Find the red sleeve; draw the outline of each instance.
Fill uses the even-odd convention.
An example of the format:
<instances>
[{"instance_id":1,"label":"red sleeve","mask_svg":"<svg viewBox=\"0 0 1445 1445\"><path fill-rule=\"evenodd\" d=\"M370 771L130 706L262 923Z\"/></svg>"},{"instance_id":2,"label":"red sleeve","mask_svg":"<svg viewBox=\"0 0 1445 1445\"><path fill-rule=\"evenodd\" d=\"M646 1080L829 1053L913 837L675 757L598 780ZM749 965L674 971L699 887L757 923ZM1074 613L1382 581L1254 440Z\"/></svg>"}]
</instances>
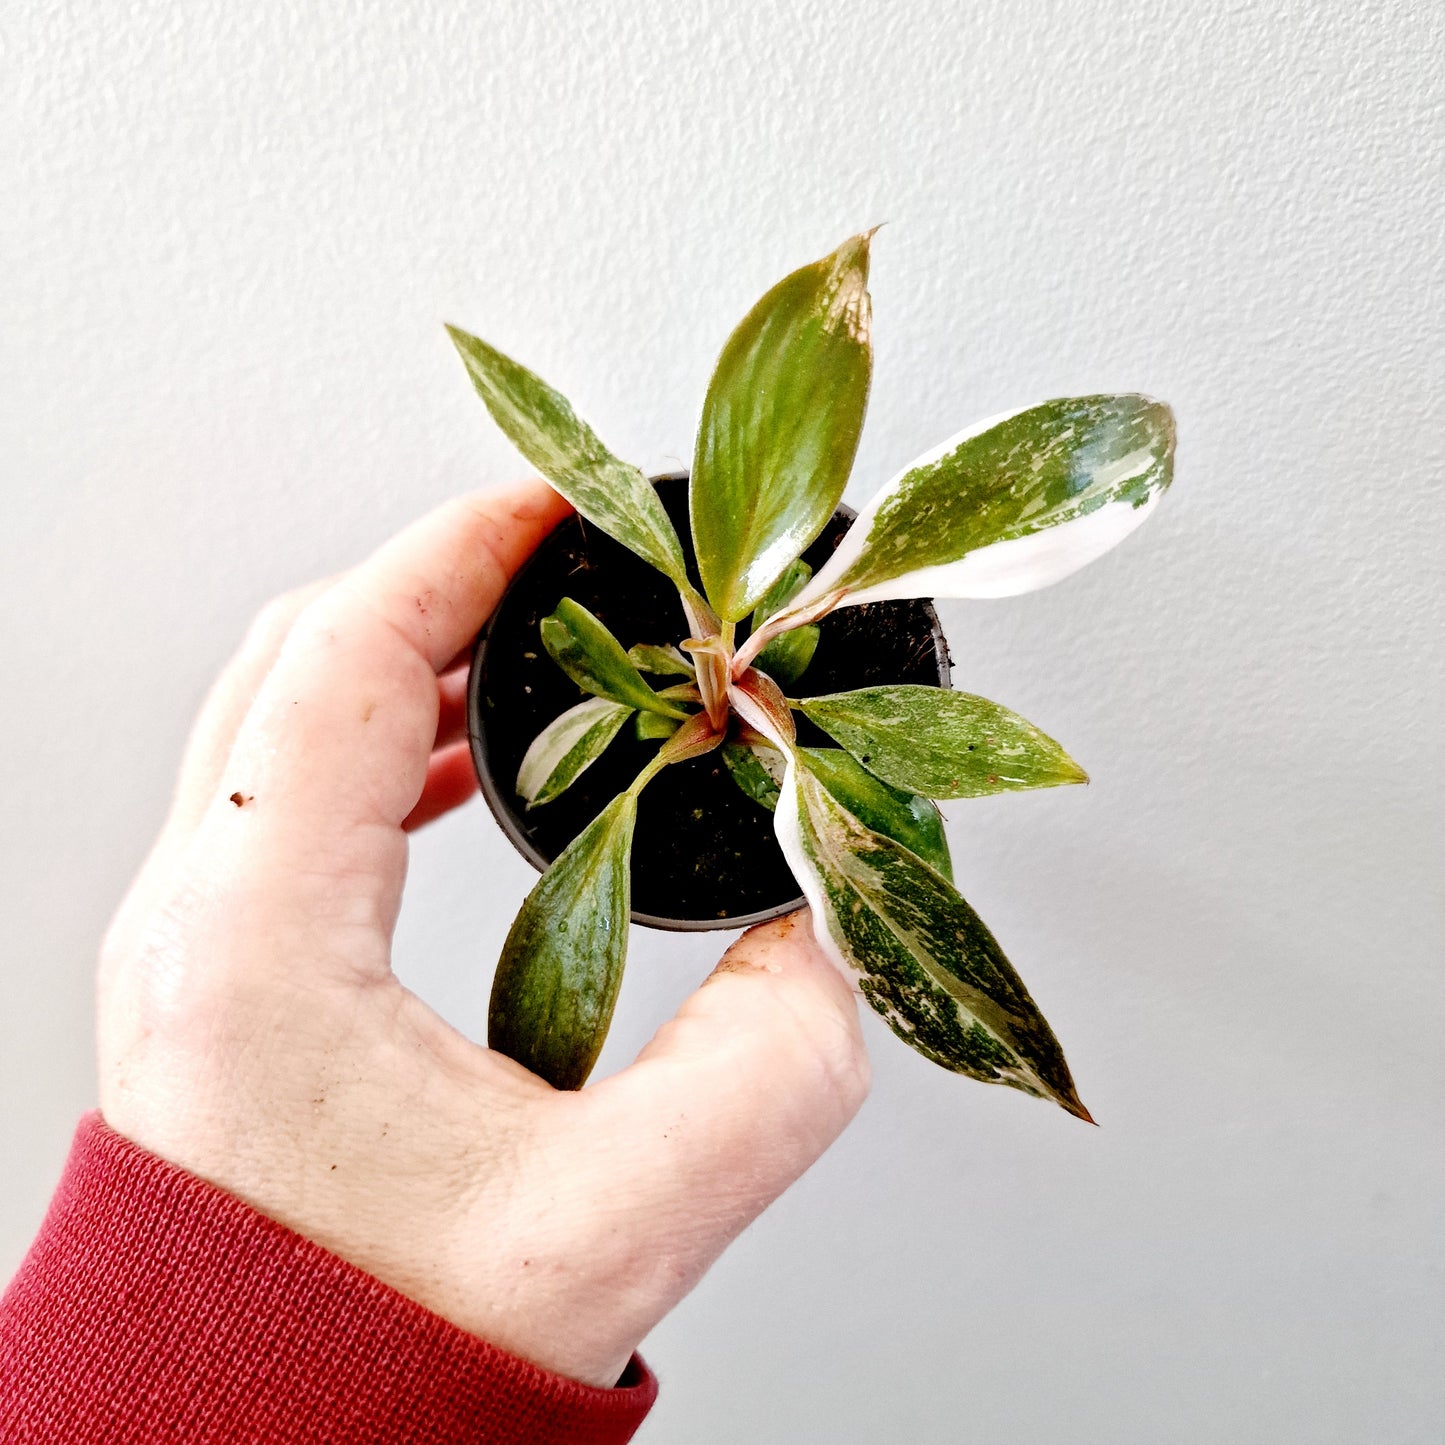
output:
<instances>
[{"instance_id":1,"label":"red sleeve","mask_svg":"<svg viewBox=\"0 0 1445 1445\"><path fill-rule=\"evenodd\" d=\"M103 1440L139 1445L329 1442L375 1445L503 1445L621 1445L632 1437L656 1397L656 1380L636 1357L615 1390L592 1388L547 1372L472 1336L230 1195L141 1150L90 1113L80 1123L64 1173L39 1236L0 1303L0 1439L8 1445L92 1445Z\"/></svg>"}]
</instances>

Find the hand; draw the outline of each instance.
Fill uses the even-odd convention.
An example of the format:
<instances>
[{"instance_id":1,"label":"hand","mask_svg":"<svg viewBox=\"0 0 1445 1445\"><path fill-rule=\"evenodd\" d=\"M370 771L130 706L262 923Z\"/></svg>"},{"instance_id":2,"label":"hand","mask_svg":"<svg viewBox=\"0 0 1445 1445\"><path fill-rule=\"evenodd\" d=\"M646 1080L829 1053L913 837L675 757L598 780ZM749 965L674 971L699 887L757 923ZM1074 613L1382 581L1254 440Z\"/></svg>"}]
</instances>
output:
<instances>
[{"instance_id":1,"label":"hand","mask_svg":"<svg viewBox=\"0 0 1445 1445\"><path fill-rule=\"evenodd\" d=\"M568 508L535 482L454 502L423 519L350 573L272 603L208 698L184 760L173 811L102 947L99 996L100 1106L110 1126L149 1150L229 1191L469 1331L540 1365L593 1385L613 1385L639 1341L692 1287L724 1247L825 1150L860 1106L869 1083L852 992L814 944L805 914L749 932L625 1071L576 1093L559 1093L512 1061L468 1041L399 984L389 952L407 864L407 830L462 802L475 787L463 727L464 669L454 667L517 567Z\"/></svg>"}]
</instances>

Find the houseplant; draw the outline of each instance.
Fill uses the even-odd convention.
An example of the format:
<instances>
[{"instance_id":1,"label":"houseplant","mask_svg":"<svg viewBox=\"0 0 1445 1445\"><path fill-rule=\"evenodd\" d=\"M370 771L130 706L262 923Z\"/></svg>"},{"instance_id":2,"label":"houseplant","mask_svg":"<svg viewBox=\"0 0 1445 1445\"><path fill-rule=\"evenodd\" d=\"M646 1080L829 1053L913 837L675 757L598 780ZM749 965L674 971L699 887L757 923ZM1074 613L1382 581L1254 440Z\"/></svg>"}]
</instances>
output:
<instances>
[{"instance_id":1,"label":"houseplant","mask_svg":"<svg viewBox=\"0 0 1445 1445\"><path fill-rule=\"evenodd\" d=\"M798 560L833 517L854 460L871 379L869 231L780 281L750 311L726 343L708 386L687 489L697 581L659 494L639 470L614 457L557 391L479 338L448 328L478 392L516 448L590 522L662 574L678 593L678 632L625 648L590 610L565 596L539 626L538 645L585 696L539 732L522 759L515 790L535 809L562 795L627 727L657 744L648 761L557 856L522 905L505 942L490 1001L489 1042L562 1089L583 1084L605 1039L625 960L631 884L629 857L640 793L668 768L721 749L741 808L771 809L778 844L810 906L819 941L898 1035L947 1069L1051 1099L1087 1121L1058 1041L989 931L954 887L933 801L1086 781L1062 748L1016 714L977 696L916 684L876 686L810 697L800 695L823 619L839 610L904 598L1009 596L1060 580L1113 546L1145 519L1171 480L1174 428L1168 407L1138 395L1097 395L1049 401L968 428L903 470L874 497L816 572ZM837 747L811 747L799 742L798 719L820 728Z\"/></svg>"}]
</instances>

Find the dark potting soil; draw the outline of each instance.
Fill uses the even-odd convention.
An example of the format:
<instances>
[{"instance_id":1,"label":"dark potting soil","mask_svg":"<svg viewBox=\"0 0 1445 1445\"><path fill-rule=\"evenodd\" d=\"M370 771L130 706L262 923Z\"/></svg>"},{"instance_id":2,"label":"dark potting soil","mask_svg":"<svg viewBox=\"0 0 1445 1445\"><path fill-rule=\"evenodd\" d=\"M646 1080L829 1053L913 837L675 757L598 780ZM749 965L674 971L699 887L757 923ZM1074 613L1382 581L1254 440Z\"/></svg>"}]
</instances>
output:
<instances>
[{"instance_id":1,"label":"dark potting soil","mask_svg":"<svg viewBox=\"0 0 1445 1445\"><path fill-rule=\"evenodd\" d=\"M638 643L678 644L688 631L676 590L661 573L575 515L558 526L516 576L479 643L470 686L474 757L493 774L492 802L503 807L541 857L550 862L634 778L659 747L657 741L639 742L629 721L606 751L559 798L529 811L514 790L516 775L529 744L552 720L587 696L553 663L541 644L539 625L565 595L592 611L627 649ZM641 793L632 856L633 913L663 918L704 920L745 917L799 899L798 889L773 833L771 813L740 791L717 752L664 770ZM790 693L803 697L886 683L948 684L948 653L933 607L922 600L847 607L823 619L815 659ZM660 479L658 492L675 526L696 583L685 475ZM847 530L849 517L839 514L803 556L817 572ZM816 727L795 713L801 744L832 745ZM656 687L684 680L649 678Z\"/></svg>"}]
</instances>

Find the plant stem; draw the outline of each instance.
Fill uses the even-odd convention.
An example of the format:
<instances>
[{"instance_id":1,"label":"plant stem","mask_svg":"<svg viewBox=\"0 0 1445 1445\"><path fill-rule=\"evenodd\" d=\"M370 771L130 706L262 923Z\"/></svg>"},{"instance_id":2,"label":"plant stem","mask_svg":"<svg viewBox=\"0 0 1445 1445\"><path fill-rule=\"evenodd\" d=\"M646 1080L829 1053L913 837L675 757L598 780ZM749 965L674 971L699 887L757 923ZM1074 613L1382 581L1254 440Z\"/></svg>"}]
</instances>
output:
<instances>
[{"instance_id":1,"label":"plant stem","mask_svg":"<svg viewBox=\"0 0 1445 1445\"><path fill-rule=\"evenodd\" d=\"M668 765L668 760L663 758L661 749L639 773L626 790L630 794L635 798L639 795L643 788L664 768Z\"/></svg>"},{"instance_id":2,"label":"plant stem","mask_svg":"<svg viewBox=\"0 0 1445 1445\"><path fill-rule=\"evenodd\" d=\"M723 730L713 726L704 712L691 715L669 738L663 742L657 753L636 777L626 791L635 798L653 777L666 766L699 756L719 746L723 739Z\"/></svg>"},{"instance_id":3,"label":"plant stem","mask_svg":"<svg viewBox=\"0 0 1445 1445\"><path fill-rule=\"evenodd\" d=\"M816 621L836 608L845 595L845 589L837 589L801 608L794 610L785 609L766 620L740 647L732 660L731 671L733 678L740 677L760 651L776 636Z\"/></svg>"}]
</instances>

